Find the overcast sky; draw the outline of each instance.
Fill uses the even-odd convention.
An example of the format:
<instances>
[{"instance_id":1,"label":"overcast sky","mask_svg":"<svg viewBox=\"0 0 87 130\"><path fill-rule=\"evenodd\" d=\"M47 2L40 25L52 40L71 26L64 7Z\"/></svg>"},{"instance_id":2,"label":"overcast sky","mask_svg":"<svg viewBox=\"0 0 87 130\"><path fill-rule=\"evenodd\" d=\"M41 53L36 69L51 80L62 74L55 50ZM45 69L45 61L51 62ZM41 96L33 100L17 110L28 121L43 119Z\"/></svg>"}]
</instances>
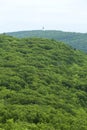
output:
<instances>
[{"instance_id":1,"label":"overcast sky","mask_svg":"<svg viewBox=\"0 0 87 130\"><path fill-rule=\"evenodd\" d=\"M0 0L0 33L13 31L28 30L40 30L44 26L46 30L61 30L65 31L82 32L87 32L87 0Z\"/></svg>"}]
</instances>

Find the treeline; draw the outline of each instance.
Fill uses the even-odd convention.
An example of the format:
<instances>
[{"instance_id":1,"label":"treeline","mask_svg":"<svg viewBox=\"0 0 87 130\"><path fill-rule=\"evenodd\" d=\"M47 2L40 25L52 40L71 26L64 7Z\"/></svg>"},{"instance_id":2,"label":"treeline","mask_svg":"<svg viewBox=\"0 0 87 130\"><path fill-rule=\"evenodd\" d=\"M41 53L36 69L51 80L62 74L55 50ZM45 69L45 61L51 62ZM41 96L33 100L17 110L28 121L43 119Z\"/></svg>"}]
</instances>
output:
<instances>
[{"instance_id":1,"label":"treeline","mask_svg":"<svg viewBox=\"0 0 87 130\"><path fill-rule=\"evenodd\" d=\"M20 39L9 36L4 35L0 35L0 130L87 130L87 70L87 55L64 44L64 43L53 40L38 38L26 38Z\"/></svg>"},{"instance_id":2,"label":"treeline","mask_svg":"<svg viewBox=\"0 0 87 130\"><path fill-rule=\"evenodd\" d=\"M30 37L35 37L46 38L53 39L59 41L61 41L65 43L70 45L71 46L76 49L81 50L87 53L87 33L81 33L67 32L60 31L50 30L40 31L42 30L35 30L31 31L22 31L18 32L6 33L9 35L14 36L19 38Z\"/></svg>"}]
</instances>

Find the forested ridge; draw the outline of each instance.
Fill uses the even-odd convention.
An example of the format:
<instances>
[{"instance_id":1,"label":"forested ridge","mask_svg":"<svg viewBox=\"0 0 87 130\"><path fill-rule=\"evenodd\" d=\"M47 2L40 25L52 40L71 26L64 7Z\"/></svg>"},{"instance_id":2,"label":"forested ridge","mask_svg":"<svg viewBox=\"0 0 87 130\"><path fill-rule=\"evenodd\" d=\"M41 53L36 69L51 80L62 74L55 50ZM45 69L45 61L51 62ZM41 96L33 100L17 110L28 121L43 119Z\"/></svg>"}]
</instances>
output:
<instances>
[{"instance_id":1,"label":"forested ridge","mask_svg":"<svg viewBox=\"0 0 87 130\"><path fill-rule=\"evenodd\" d=\"M66 32L55 30L33 30L31 31L24 31L14 32L8 33L6 34L11 35L19 38L30 37L35 37L46 38L53 39L59 41L61 41L65 43L70 45L75 48L83 51L87 53L87 33L80 33L70 32Z\"/></svg>"},{"instance_id":2,"label":"forested ridge","mask_svg":"<svg viewBox=\"0 0 87 130\"><path fill-rule=\"evenodd\" d=\"M41 38L15 38L11 36L4 35L0 35L0 130L87 130L87 54L77 50L61 42L58 42L54 40L45 39Z\"/></svg>"}]
</instances>

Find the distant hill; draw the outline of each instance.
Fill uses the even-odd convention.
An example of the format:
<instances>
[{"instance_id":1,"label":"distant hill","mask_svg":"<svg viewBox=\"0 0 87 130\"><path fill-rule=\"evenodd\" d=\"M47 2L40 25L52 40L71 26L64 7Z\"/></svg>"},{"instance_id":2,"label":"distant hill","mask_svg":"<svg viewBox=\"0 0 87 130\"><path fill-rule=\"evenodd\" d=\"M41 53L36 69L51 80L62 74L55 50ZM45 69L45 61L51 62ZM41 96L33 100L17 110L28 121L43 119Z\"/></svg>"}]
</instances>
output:
<instances>
[{"instance_id":1,"label":"distant hill","mask_svg":"<svg viewBox=\"0 0 87 130\"><path fill-rule=\"evenodd\" d=\"M24 31L16 32L8 33L8 35L14 36L19 38L30 37L35 37L46 38L53 39L58 41L62 41L77 49L87 52L87 33L77 33L69 32L57 31L53 30L55 31L51 30L46 31L48 30L45 31L37 30L32 30L34 31Z\"/></svg>"},{"instance_id":2,"label":"distant hill","mask_svg":"<svg viewBox=\"0 0 87 130\"><path fill-rule=\"evenodd\" d=\"M87 55L84 53L74 49L63 43L52 40L39 38L24 38L20 39L11 37L13 36L0 35L0 130L87 130Z\"/></svg>"}]
</instances>

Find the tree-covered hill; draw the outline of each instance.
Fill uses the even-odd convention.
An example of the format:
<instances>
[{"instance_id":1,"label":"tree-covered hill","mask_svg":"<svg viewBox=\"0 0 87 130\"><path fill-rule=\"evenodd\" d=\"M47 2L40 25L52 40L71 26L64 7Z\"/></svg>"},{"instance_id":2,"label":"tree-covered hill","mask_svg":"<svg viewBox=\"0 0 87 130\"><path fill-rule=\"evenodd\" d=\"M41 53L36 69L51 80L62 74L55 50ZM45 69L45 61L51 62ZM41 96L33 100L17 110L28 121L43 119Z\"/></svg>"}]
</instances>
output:
<instances>
[{"instance_id":1,"label":"tree-covered hill","mask_svg":"<svg viewBox=\"0 0 87 130\"><path fill-rule=\"evenodd\" d=\"M24 38L20 39L9 36L4 35L0 35L0 130L87 130L87 55L64 44L64 43L53 40L38 38Z\"/></svg>"},{"instance_id":2,"label":"tree-covered hill","mask_svg":"<svg viewBox=\"0 0 87 130\"><path fill-rule=\"evenodd\" d=\"M36 37L45 38L54 39L55 40L64 42L68 44L77 49L87 52L87 33L80 33L66 32L60 31L50 30L46 31L48 30L43 31L39 30L35 30L31 31L24 31L16 32L8 33L8 35L10 35L15 36L19 38L28 37Z\"/></svg>"}]
</instances>

